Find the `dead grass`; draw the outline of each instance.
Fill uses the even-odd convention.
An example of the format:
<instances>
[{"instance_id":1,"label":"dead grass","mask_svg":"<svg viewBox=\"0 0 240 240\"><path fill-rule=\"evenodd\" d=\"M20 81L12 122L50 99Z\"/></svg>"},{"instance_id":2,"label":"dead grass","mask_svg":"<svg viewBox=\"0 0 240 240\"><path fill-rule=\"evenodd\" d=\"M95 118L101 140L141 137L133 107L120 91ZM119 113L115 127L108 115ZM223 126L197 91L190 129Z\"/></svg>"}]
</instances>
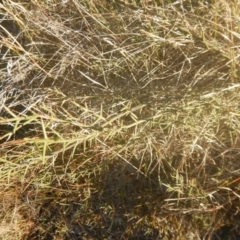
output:
<instances>
[{"instance_id":1,"label":"dead grass","mask_svg":"<svg viewBox=\"0 0 240 240\"><path fill-rule=\"evenodd\" d=\"M233 226L230 238L235 239L239 230L239 182L240 178L239 151L239 131L240 127L239 100L239 1L179 1L183 4L172 1L79 1L75 0L57 1L19 1L6 0L0 3L1 14L0 33L1 52L0 119L0 174L1 188L0 233L1 239L193 239L216 239L224 236L215 231L225 225Z\"/></svg>"}]
</instances>

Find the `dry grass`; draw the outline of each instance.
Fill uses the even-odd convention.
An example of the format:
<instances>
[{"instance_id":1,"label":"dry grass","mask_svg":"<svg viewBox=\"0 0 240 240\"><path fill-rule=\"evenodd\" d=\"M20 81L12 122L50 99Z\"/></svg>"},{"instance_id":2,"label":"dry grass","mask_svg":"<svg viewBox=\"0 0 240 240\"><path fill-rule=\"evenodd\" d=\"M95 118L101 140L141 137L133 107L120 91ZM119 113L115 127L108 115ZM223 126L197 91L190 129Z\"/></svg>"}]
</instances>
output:
<instances>
[{"instance_id":1,"label":"dry grass","mask_svg":"<svg viewBox=\"0 0 240 240\"><path fill-rule=\"evenodd\" d=\"M218 229L225 224L233 228L227 237L235 240L239 229L240 167L239 160L240 138L240 121L239 44L240 40L239 1L123 1L34 0L30 3L19 0L3 0L0 4L1 15L0 32L1 55L0 72L0 178L1 204L0 239L180 239L217 239L226 237Z\"/></svg>"}]
</instances>

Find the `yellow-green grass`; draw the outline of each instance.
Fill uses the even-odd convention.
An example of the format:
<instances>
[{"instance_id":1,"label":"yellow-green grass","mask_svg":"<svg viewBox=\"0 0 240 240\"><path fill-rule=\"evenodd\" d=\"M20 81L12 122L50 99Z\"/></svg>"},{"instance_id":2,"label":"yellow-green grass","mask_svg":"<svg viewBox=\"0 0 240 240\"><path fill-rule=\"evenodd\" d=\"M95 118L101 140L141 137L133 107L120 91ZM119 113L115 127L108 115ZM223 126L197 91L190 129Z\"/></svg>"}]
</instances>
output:
<instances>
[{"instance_id":1,"label":"yellow-green grass","mask_svg":"<svg viewBox=\"0 0 240 240\"><path fill-rule=\"evenodd\" d=\"M239 131L240 127L239 36L239 1L128 1L99 1L59 0L25 1L2 0L0 10L5 22L0 25L1 36L0 113L0 220L0 239L207 239L216 239L223 236L216 232L221 226L230 225L232 239L237 235L239 219L240 175L239 152L240 146Z\"/></svg>"}]
</instances>

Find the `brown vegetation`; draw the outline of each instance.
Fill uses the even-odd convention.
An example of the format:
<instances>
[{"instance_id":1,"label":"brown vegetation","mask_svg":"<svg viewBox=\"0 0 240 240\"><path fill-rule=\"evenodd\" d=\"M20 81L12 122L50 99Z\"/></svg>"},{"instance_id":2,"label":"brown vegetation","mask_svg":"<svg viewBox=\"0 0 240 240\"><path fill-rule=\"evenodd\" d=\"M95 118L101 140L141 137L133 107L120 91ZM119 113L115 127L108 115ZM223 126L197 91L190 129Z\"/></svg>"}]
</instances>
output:
<instances>
[{"instance_id":1,"label":"brown vegetation","mask_svg":"<svg viewBox=\"0 0 240 240\"><path fill-rule=\"evenodd\" d=\"M239 156L240 142L240 111L239 78L240 74L239 55L240 32L239 17L240 2L236 0L206 1L177 1L65 0L43 0L39 1L3 0L0 4L0 105L0 239L180 239L220 239L226 232L221 231L221 226L229 226L228 239L236 239L239 230L240 170Z\"/></svg>"}]
</instances>

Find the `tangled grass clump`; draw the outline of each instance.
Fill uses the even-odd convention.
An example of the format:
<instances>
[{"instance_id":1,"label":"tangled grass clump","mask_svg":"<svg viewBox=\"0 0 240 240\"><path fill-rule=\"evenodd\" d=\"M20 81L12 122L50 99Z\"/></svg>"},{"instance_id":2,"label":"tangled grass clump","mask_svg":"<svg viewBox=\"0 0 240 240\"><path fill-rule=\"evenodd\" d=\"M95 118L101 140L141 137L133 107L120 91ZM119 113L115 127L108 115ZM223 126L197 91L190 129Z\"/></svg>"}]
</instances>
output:
<instances>
[{"instance_id":1,"label":"tangled grass clump","mask_svg":"<svg viewBox=\"0 0 240 240\"><path fill-rule=\"evenodd\" d=\"M120 1L84 1L70 0L62 1L40 1L4 0L0 2L0 58L0 190L1 210L0 233L1 239L187 239L217 239L222 238L235 239L239 234L240 165L238 160L240 143L239 133L240 125L239 104L240 100L239 65L239 1ZM222 231L222 226L228 227L228 231Z\"/></svg>"}]
</instances>

